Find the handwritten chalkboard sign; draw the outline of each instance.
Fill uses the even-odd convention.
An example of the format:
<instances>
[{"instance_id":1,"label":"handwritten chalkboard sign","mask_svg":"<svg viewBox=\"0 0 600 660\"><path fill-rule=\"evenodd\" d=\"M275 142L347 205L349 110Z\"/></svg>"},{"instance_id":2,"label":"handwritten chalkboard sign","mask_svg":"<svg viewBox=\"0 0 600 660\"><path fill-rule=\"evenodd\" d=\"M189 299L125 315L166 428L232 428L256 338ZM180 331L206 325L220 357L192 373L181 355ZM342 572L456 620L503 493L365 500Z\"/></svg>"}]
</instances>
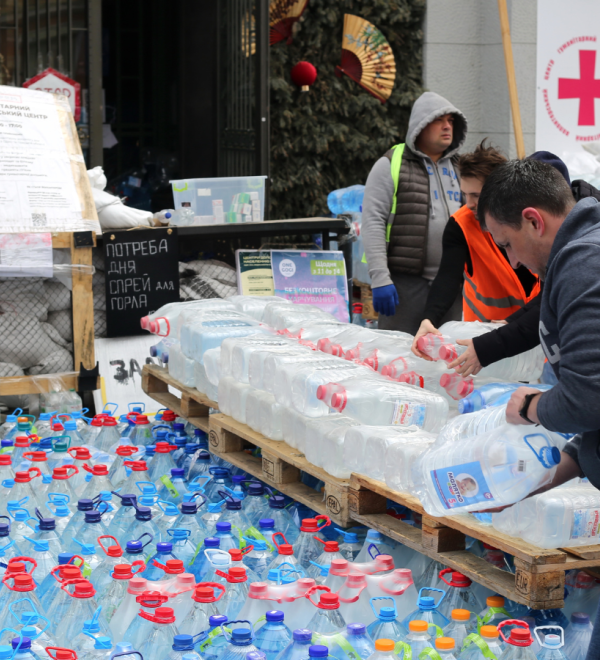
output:
<instances>
[{"instance_id":1,"label":"handwritten chalkboard sign","mask_svg":"<svg viewBox=\"0 0 600 660\"><path fill-rule=\"evenodd\" d=\"M140 325L140 318L153 312L166 303L179 301L178 237L176 229L149 229L132 231L108 232L103 234L105 266L107 333L107 337L116 337L145 334Z\"/></svg>"}]
</instances>

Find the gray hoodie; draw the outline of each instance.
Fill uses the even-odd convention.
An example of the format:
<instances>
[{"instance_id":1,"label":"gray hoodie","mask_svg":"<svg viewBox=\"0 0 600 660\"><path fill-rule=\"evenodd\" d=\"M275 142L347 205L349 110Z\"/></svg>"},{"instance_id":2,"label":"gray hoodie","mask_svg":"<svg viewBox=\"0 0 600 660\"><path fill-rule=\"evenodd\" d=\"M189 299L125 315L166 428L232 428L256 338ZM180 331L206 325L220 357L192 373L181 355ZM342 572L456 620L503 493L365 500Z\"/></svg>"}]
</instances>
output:
<instances>
[{"instance_id":1,"label":"gray hoodie","mask_svg":"<svg viewBox=\"0 0 600 660\"><path fill-rule=\"evenodd\" d=\"M430 204L426 262L422 277L433 281L437 273L441 259L443 231L450 216L462 206L460 189L457 175L450 160L458 151L466 139L467 123L465 116L447 100L434 92L426 92L415 101L411 113L406 139L406 146L422 158L429 177ZM394 184L392 179L389 159L384 156L375 163L367 179L363 203L362 236L373 288L384 286L392 283L387 262L386 228L393 202ZM416 148L415 143L422 130L435 119L450 112L455 115L453 142L437 164Z\"/></svg>"},{"instance_id":2,"label":"gray hoodie","mask_svg":"<svg viewBox=\"0 0 600 660\"><path fill-rule=\"evenodd\" d=\"M564 449L578 462L582 470L596 488L600 487L600 220L600 204L595 198L586 198L578 202L564 221L556 236L548 262L540 313L540 340L546 356L558 379L558 384L539 398L537 413L541 424L549 430L567 433L583 433Z\"/></svg>"}]
</instances>

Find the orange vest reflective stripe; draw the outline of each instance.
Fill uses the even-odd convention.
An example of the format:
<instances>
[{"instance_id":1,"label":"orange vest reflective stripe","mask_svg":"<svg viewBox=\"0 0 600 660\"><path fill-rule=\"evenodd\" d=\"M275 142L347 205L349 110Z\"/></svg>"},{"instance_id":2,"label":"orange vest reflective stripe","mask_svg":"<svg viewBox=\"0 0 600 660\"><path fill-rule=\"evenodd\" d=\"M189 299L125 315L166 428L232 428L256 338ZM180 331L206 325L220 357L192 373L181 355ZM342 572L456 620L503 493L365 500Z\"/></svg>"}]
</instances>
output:
<instances>
[{"instance_id":1,"label":"orange vest reflective stripe","mask_svg":"<svg viewBox=\"0 0 600 660\"><path fill-rule=\"evenodd\" d=\"M453 216L463 231L470 253L472 264L472 275L469 274L465 263L463 295L463 313L465 321L482 321L503 320L522 307L541 292L539 278L530 294L526 295L523 287L516 273L495 243L489 233L482 230L476 216L464 205Z\"/></svg>"}]
</instances>

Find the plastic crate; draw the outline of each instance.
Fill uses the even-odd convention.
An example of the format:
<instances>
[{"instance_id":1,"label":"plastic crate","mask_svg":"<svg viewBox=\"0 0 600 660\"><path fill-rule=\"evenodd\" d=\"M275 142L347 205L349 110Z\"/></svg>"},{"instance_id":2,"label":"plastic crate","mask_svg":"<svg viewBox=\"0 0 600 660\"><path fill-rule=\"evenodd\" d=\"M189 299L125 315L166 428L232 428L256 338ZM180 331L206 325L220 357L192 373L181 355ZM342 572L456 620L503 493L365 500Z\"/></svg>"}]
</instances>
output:
<instances>
[{"instance_id":1,"label":"plastic crate","mask_svg":"<svg viewBox=\"0 0 600 660\"><path fill-rule=\"evenodd\" d=\"M264 221L265 185L266 175L247 177L235 177L200 179L188 179L172 181L174 201L176 210L186 205L194 210L194 225L252 222L260 222Z\"/></svg>"}]
</instances>

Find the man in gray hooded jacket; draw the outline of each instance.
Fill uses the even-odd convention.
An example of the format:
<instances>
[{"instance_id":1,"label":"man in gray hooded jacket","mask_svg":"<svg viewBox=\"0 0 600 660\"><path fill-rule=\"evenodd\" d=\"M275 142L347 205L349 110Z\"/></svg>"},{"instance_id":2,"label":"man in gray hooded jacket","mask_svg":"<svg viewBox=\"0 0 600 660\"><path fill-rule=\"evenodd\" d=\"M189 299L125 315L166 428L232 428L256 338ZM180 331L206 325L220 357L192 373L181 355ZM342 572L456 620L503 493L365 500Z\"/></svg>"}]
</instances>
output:
<instances>
[{"instance_id":1,"label":"man in gray hooded jacket","mask_svg":"<svg viewBox=\"0 0 600 660\"><path fill-rule=\"evenodd\" d=\"M466 139L467 123L465 116L447 100L431 91L419 96L412 109L405 144L394 147L375 163L367 180L363 203L362 237L372 283L374 308L380 315L379 328L399 330L413 334L417 331L424 309L430 284L436 276L442 253L442 234L448 220L462 205L459 183L454 166L458 151ZM444 320L461 319L462 303L460 296Z\"/></svg>"}]
</instances>

